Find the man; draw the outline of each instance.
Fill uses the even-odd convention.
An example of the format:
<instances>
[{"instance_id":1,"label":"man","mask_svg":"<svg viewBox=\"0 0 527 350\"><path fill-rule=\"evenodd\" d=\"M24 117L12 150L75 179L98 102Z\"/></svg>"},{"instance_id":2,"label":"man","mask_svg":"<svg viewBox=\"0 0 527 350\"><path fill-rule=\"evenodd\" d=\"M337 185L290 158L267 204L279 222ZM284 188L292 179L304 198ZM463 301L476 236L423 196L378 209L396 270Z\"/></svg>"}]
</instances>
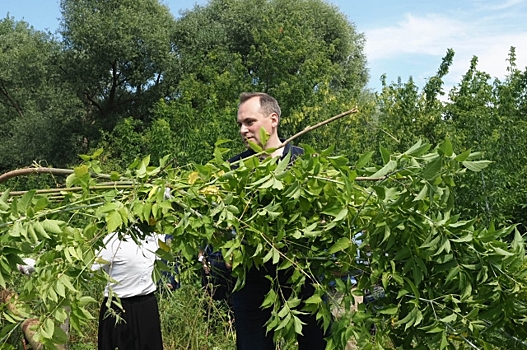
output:
<instances>
[{"instance_id":1,"label":"man","mask_svg":"<svg viewBox=\"0 0 527 350\"><path fill-rule=\"evenodd\" d=\"M292 271L280 271L277 276L276 267L268 263L258 269L254 267L247 272L245 286L240 290L233 293L231 298L236 322L237 350L275 350L272 332L267 333L265 324L271 316L271 310L260 308L266 294L271 289L271 283L265 276L277 277L286 299L292 291L287 286L287 281ZM281 112L278 102L272 97L264 93L241 93L237 117L240 134L247 147L250 141L265 149L276 148L282 144L278 134L278 130ZM303 336L298 336L299 350L324 350L326 345L322 325L318 323L314 315L303 315L300 320L305 323L302 330ZM304 153L301 148L287 145L274 151L270 156L275 157L283 157L291 152L291 160ZM255 154L253 150L249 148L228 161L232 163ZM308 280L302 291L302 296L304 300L313 294L314 288ZM263 126L269 135L267 142L263 143L260 137L260 130Z\"/></svg>"}]
</instances>

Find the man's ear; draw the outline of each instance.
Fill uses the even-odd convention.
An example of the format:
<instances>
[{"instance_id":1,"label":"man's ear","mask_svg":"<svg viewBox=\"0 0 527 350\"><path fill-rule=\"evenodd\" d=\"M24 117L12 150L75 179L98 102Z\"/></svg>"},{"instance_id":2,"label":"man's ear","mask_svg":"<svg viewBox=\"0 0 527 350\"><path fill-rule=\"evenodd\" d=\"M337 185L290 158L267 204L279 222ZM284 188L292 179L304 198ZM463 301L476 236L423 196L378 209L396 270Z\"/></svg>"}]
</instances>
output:
<instances>
[{"instance_id":1,"label":"man's ear","mask_svg":"<svg viewBox=\"0 0 527 350\"><path fill-rule=\"evenodd\" d=\"M277 128L279 123L279 117L276 113L272 113L270 117L271 119L272 126L273 128Z\"/></svg>"}]
</instances>

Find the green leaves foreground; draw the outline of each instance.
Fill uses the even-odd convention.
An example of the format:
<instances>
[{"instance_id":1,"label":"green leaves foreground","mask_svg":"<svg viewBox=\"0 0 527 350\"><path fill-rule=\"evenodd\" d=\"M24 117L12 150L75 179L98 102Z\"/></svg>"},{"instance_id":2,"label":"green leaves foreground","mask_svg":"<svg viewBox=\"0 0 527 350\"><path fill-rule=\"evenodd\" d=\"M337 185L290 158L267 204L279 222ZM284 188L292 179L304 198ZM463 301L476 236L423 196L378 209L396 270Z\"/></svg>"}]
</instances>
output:
<instances>
[{"instance_id":1,"label":"green leaves foreground","mask_svg":"<svg viewBox=\"0 0 527 350\"><path fill-rule=\"evenodd\" d=\"M231 262L238 288L244 285L246 271L253 266L291 270L292 296L285 301L275 278L262 306L273 309L267 327L275 330L275 336L290 339L303 330L299 314L311 312L332 332L327 348L343 349L351 338L362 349L391 347L432 349L503 346L505 339L521 344L526 337L524 323L526 312L523 291L525 280L525 258L523 238L514 227L479 227L477 220L461 221L454 211L453 189L465 172L483 170L489 162L477 160L478 153L453 154L451 143L447 140L431 151L431 145L418 143L402 154L392 154L381 146L382 166L369 166L374 152L363 155L354 165L342 156L330 156L331 149L319 153L305 145L306 155L289 165L289 155L284 160L251 158L241 161L234 170L223 159L226 149L217 148L214 160L205 165L195 165L188 169L167 167L165 158L158 167L150 167L148 158L134 162L111 190L106 184L97 184L92 172L97 170L96 161L91 159L68 177L67 185L81 187L82 191L62 191L60 203L33 191L16 198L4 193L0 199L1 231L0 286L12 289L13 272L21 256L33 255L37 260L37 276L27 280L18 292L17 308L3 308L3 336L8 335L14 325L33 314L42 319L36 336L48 344L62 340L56 325L63 321L66 307L71 307L71 326L79 330L91 316L84 307L91 299L83 296L91 280L102 276L89 273L96 249L106 233L136 225L144 232L158 232L174 235L171 247L162 244L159 254L165 258L176 253L194 263L199 248L209 241ZM316 293L303 303L297 295L305 281L315 284ZM384 290L384 297L352 306L367 291L379 291ZM337 307L344 311L334 318L330 310ZM349 278L340 278L352 274L358 285L352 286ZM38 307L28 308L33 299L39 299ZM172 197L165 200L167 187Z\"/></svg>"}]
</instances>

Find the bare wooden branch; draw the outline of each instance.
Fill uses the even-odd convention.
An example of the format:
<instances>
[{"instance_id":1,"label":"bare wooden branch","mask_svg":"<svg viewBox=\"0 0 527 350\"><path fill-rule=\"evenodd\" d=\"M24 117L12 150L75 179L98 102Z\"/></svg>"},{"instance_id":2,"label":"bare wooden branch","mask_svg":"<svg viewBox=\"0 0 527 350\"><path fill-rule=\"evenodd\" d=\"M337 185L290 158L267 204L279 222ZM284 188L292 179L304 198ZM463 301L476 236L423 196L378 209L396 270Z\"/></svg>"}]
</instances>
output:
<instances>
[{"instance_id":1,"label":"bare wooden branch","mask_svg":"<svg viewBox=\"0 0 527 350\"><path fill-rule=\"evenodd\" d=\"M75 192L84 190L82 187L68 187L66 188L56 188L36 190L35 193L38 194L59 194L62 192ZM105 185L99 186L101 185L90 186L89 188L93 190L97 190L124 189L128 189L132 187L133 183L129 182L131 183L121 184ZM23 190L25 191L13 191L9 192L9 196L16 196L23 195L29 191ZM0 195L4 194L0 191Z\"/></svg>"},{"instance_id":2,"label":"bare wooden branch","mask_svg":"<svg viewBox=\"0 0 527 350\"><path fill-rule=\"evenodd\" d=\"M55 175L69 175L75 172L71 169L61 169L42 167L36 167L32 168L26 168L14 170L0 175L0 184L14 177L27 175L39 173L47 173Z\"/></svg>"},{"instance_id":3,"label":"bare wooden branch","mask_svg":"<svg viewBox=\"0 0 527 350\"><path fill-rule=\"evenodd\" d=\"M38 174L46 173L54 175L69 175L75 172L71 169L50 168L46 167L35 167L31 168L26 168L14 170L0 175L0 184L14 177L35 174L40 173ZM98 174L92 173L91 176L98 178L106 179L110 179L110 175L104 174Z\"/></svg>"},{"instance_id":4,"label":"bare wooden branch","mask_svg":"<svg viewBox=\"0 0 527 350\"><path fill-rule=\"evenodd\" d=\"M356 106L355 108L332 117L319 123L315 125L306 127L305 129L292 136L286 140L279 146L276 148L279 149L286 146L285 145L289 143L295 139L311 131L337 120L349 115L354 114L360 112Z\"/></svg>"}]
</instances>

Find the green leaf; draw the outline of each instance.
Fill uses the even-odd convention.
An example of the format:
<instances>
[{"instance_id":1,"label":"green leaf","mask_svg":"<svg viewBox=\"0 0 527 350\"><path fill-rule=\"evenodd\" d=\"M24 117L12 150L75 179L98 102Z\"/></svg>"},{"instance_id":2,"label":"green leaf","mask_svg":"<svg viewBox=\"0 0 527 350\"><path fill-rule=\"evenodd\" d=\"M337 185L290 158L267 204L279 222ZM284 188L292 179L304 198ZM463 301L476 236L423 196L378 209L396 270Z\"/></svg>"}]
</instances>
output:
<instances>
[{"instance_id":1,"label":"green leaf","mask_svg":"<svg viewBox=\"0 0 527 350\"><path fill-rule=\"evenodd\" d=\"M455 157L455 160L461 162L465 161L469 156L472 153L470 152L472 151L468 150L464 152Z\"/></svg>"},{"instance_id":2,"label":"green leaf","mask_svg":"<svg viewBox=\"0 0 527 350\"><path fill-rule=\"evenodd\" d=\"M266 145L268 140L269 140L270 135L266 130L264 127L260 127L259 132L260 140L260 142L262 145Z\"/></svg>"},{"instance_id":3,"label":"green leaf","mask_svg":"<svg viewBox=\"0 0 527 350\"><path fill-rule=\"evenodd\" d=\"M439 244L439 242L441 238L439 235L436 235L434 238L427 243L423 243L419 248L431 248L431 250L437 249L436 248Z\"/></svg>"},{"instance_id":4,"label":"green leaf","mask_svg":"<svg viewBox=\"0 0 527 350\"><path fill-rule=\"evenodd\" d=\"M417 141L412 147L405 152L406 155L413 156L420 156L429 150L431 146L430 144L422 144L422 140Z\"/></svg>"},{"instance_id":5,"label":"green leaf","mask_svg":"<svg viewBox=\"0 0 527 350\"><path fill-rule=\"evenodd\" d=\"M277 330L279 330L287 326L291 319L292 318L291 313L288 313L287 315L278 326L276 329Z\"/></svg>"},{"instance_id":6,"label":"green leaf","mask_svg":"<svg viewBox=\"0 0 527 350\"><path fill-rule=\"evenodd\" d=\"M29 202L30 203L34 196L36 191L34 190L30 190L23 195L17 203L17 209L20 214L25 215L28 207Z\"/></svg>"},{"instance_id":7,"label":"green leaf","mask_svg":"<svg viewBox=\"0 0 527 350\"><path fill-rule=\"evenodd\" d=\"M399 309L397 306L389 306L391 307L382 308L377 311L381 314L392 315L398 314L397 313Z\"/></svg>"},{"instance_id":8,"label":"green leaf","mask_svg":"<svg viewBox=\"0 0 527 350\"><path fill-rule=\"evenodd\" d=\"M280 255L279 251L275 248L273 246L272 253L273 254L272 261L273 265L275 265L279 262L280 256Z\"/></svg>"},{"instance_id":9,"label":"green leaf","mask_svg":"<svg viewBox=\"0 0 527 350\"><path fill-rule=\"evenodd\" d=\"M425 184L419 193L414 199L413 201L418 201L422 200L426 198L429 190L428 184Z\"/></svg>"},{"instance_id":10,"label":"green leaf","mask_svg":"<svg viewBox=\"0 0 527 350\"><path fill-rule=\"evenodd\" d=\"M371 177L375 178L382 177L390 173L394 170L396 169L397 163L396 161L392 160L390 160L384 167L379 170L374 174L369 177Z\"/></svg>"},{"instance_id":11,"label":"green leaf","mask_svg":"<svg viewBox=\"0 0 527 350\"><path fill-rule=\"evenodd\" d=\"M343 208L335 218L336 219L332 220L336 222L341 221L346 218L348 214L348 210L347 208Z\"/></svg>"},{"instance_id":12,"label":"green leaf","mask_svg":"<svg viewBox=\"0 0 527 350\"><path fill-rule=\"evenodd\" d=\"M302 322L297 316L293 316L294 324L295 333L298 334L303 335L302 332L302 328L305 323Z\"/></svg>"},{"instance_id":13,"label":"green leaf","mask_svg":"<svg viewBox=\"0 0 527 350\"><path fill-rule=\"evenodd\" d=\"M122 218L119 212L117 211L111 211L106 217L107 230L109 233L114 232L122 225Z\"/></svg>"},{"instance_id":14,"label":"green leaf","mask_svg":"<svg viewBox=\"0 0 527 350\"><path fill-rule=\"evenodd\" d=\"M450 270L445 280L445 283L447 283L451 280L452 280L457 277L460 271L460 267L457 265L455 267Z\"/></svg>"},{"instance_id":15,"label":"green leaf","mask_svg":"<svg viewBox=\"0 0 527 350\"><path fill-rule=\"evenodd\" d=\"M490 163L491 165L492 161L485 160L481 160L479 161L463 161L462 164L468 169L475 172L478 172L486 168Z\"/></svg>"},{"instance_id":16,"label":"green leaf","mask_svg":"<svg viewBox=\"0 0 527 350\"><path fill-rule=\"evenodd\" d=\"M4 201L0 199L0 210L5 211L9 210L10 208L10 206L4 202Z\"/></svg>"},{"instance_id":17,"label":"green leaf","mask_svg":"<svg viewBox=\"0 0 527 350\"><path fill-rule=\"evenodd\" d=\"M286 170L290 162L291 157L291 153L289 151L283 158L278 161L278 165L276 169L274 171L275 174L279 174Z\"/></svg>"},{"instance_id":18,"label":"green leaf","mask_svg":"<svg viewBox=\"0 0 527 350\"><path fill-rule=\"evenodd\" d=\"M116 171L112 171L110 174L110 179L113 181L118 181L120 179L121 175Z\"/></svg>"},{"instance_id":19,"label":"green leaf","mask_svg":"<svg viewBox=\"0 0 527 350\"><path fill-rule=\"evenodd\" d=\"M47 232L58 234L62 234L62 230L59 225L62 225L64 222L56 220L52 220L46 219L42 222L42 228Z\"/></svg>"},{"instance_id":20,"label":"green leaf","mask_svg":"<svg viewBox=\"0 0 527 350\"><path fill-rule=\"evenodd\" d=\"M268 308L272 306L276 301L277 300L277 296L274 290L272 289L270 289L268 293L267 293L261 306L263 308Z\"/></svg>"},{"instance_id":21,"label":"green leaf","mask_svg":"<svg viewBox=\"0 0 527 350\"><path fill-rule=\"evenodd\" d=\"M381 145L382 144L379 144L379 148L384 165L385 164L389 162L391 157L391 154L389 150Z\"/></svg>"},{"instance_id":22,"label":"green leaf","mask_svg":"<svg viewBox=\"0 0 527 350\"><path fill-rule=\"evenodd\" d=\"M493 247L493 249L498 255L505 256L513 256L514 254L510 252L504 250L498 247Z\"/></svg>"},{"instance_id":23,"label":"green leaf","mask_svg":"<svg viewBox=\"0 0 527 350\"><path fill-rule=\"evenodd\" d=\"M248 144L249 146L254 152L259 153L263 152L263 151L262 147L250 140L248 140Z\"/></svg>"},{"instance_id":24,"label":"green leaf","mask_svg":"<svg viewBox=\"0 0 527 350\"><path fill-rule=\"evenodd\" d=\"M51 339L53 336L55 328L54 322L49 318L47 318L44 322L41 328L41 334L47 339Z\"/></svg>"},{"instance_id":25,"label":"green leaf","mask_svg":"<svg viewBox=\"0 0 527 350\"><path fill-rule=\"evenodd\" d=\"M369 152L364 154L360 156L359 160L356 162L355 167L356 169L360 169L364 167L370 160L374 153L375 152L371 151Z\"/></svg>"},{"instance_id":26,"label":"green leaf","mask_svg":"<svg viewBox=\"0 0 527 350\"><path fill-rule=\"evenodd\" d=\"M68 341L69 337L67 333L61 328L56 326L54 329L53 341L59 344L64 344Z\"/></svg>"},{"instance_id":27,"label":"green leaf","mask_svg":"<svg viewBox=\"0 0 527 350\"><path fill-rule=\"evenodd\" d=\"M319 294L315 294L313 295L304 301L305 304L321 304L323 301Z\"/></svg>"},{"instance_id":28,"label":"green leaf","mask_svg":"<svg viewBox=\"0 0 527 350\"><path fill-rule=\"evenodd\" d=\"M473 235L470 233L468 233L463 236L459 238L450 239L451 241L456 243L471 242L473 239Z\"/></svg>"},{"instance_id":29,"label":"green leaf","mask_svg":"<svg viewBox=\"0 0 527 350\"><path fill-rule=\"evenodd\" d=\"M0 286L4 289L6 289L6 282L2 274L2 270L0 268Z\"/></svg>"},{"instance_id":30,"label":"green leaf","mask_svg":"<svg viewBox=\"0 0 527 350\"><path fill-rule=\"evenodd\" d=\"M328 250L328 254L333 254L339 251L342 251L348 249L350 246L351 248L352 243L350 239L346 237L340 237L342 238L338 239L336 243Z\"/></svg>"},{"instance_id":31,"label":"green leaf","mask_svg":"<svg viewBox=\"0 0 527 350\"><path fill-rule=\"evenodd\" d=\"M453 154L453 149L451 141L447 138L439 145L439 149L446 155L444 156L451 157Z\"/></svg>"},{"instance_id":32,"label":"green leaf","mask_svg":"<svg viewBox=\"0 0 527 350\"><path fill-rule=\"evenodd\" d=\"M68 275L64 274L63 274L59 277L59 281L67 288L71 291L76 292L77 290L71 283L70 279L71 279Z\"/></svg>"},{"instance_id":33,"label":"green leaf","mask_svg":"<svg viewBox=\"0 0 527 350\"><path fill-rule=\"evenodd\" d=\"M82 296L79 300L80 304L83 306L90 303L97 303L97 300L90 296Z\"/></svg>"},{"instance_id":34,"label":"green leaf","mask_svg":"<svg viewBox=\"0 0 527 350\"><path fill-rule=\"evenodd\" d=\"M41 222L37 221L34 221L33 224L35 231L41 235L43 237L47 239L50 239L50 237L44 228Z\"/></svg>"},{"instance_id":35,"label":"green leaf","mask_svg":"<svg viewBox=\"0 0 527 350\"><path fill-rule=\"evenodd\" d=\"M66 187L68 188L72 187L75 183L77 179L75 173L71 173L73 174L68 175L66 179Z\"/></svg>"},{"instance_id":36,"label":"green leaf","mask_svg":"<svg viewBox=\"0 0 527 350\"><path fill-rule=\"evenodd\" d=\"M437 156L437 157L427 164L424 169L421 175L425 179L429 181L433 180L439 173L440 168L441 170L442 161L441 157Z\"/></svg>"},{"instance_id":37,"label":"green leaf","mask_svg":"<svg viewBox=\"0 0 527 350\"><path fill-rule=\"evenodd\" d=\"M85 165L80 165L82 166L75 167L74 170L75 175L77 178L81 178L84 174L85 175L89 173L89 168Z\"/></svg>"},{"instance_id":38,"label":"green leaf","mask_svg":"<svg viewBox=\"0 0 527 350\"><path fill-rule=\"evenodd\" d=\"M55 289L58 295L62 296L60 297L65 297L65 291L64 284L61 283L60 280L57 280L55 284Z\"/></svg>"},{"instance_id":39,"label":"green leaf","mask_svg":"<svg viewBox=\"0 0 527 350\"><path fill-rule=\"evenodd\" d=\"M451 323L457 320L457 314L454 313L450 314L450 315L440 319L439 321L446 323Z\"/></svg>"}]
</instances>

